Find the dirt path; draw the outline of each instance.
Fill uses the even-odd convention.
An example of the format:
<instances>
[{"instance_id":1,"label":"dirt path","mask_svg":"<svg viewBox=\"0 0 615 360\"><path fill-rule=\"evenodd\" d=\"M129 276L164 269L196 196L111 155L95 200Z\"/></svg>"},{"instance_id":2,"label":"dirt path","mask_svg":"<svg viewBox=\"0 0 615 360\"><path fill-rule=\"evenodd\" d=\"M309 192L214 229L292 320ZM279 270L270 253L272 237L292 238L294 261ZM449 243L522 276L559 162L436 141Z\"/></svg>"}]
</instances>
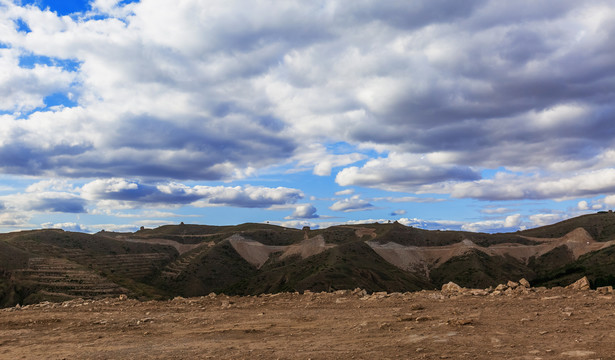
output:
<instances>
[{"instance_id":1,"label":"dirt path","mask_svg":"<svg viewBox=\"0 0 615 360\"><path fill-rule=\"evenodd\" d=\"M41 304L0 310L0 359L110 359L121 358L144 359L235 359L242 358L259 359L394 359L612 359L615 352L615 302L611 296L588 291L532 289L512 296L456 295L430 291L401 294L354 295L349 292L334 294L284 294L253 297L229 297L222 295L162 302L111 299L95 301L74 300L60 304Z\"/></svg>"}]
</instances>

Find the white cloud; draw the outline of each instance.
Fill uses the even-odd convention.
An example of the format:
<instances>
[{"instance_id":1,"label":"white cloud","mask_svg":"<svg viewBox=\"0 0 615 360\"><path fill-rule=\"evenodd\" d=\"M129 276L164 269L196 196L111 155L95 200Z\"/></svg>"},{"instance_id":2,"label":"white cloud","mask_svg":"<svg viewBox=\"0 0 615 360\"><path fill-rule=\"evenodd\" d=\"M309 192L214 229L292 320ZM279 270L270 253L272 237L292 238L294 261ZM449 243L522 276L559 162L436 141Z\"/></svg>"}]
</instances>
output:
<instances>
[{"instance_id":1,"label":"white cloud","mask_svg":"<svg viewBox=\"0 0 615 360\"><path fill-rule=\"evenodd\" d=\"M373 201L385 201L395 203L411 202L414 203L433 203L447 201L446 199L441 199L429 197L402 196L400 197L379 197L373 198Z\"/></svg>"},{"instance_id":2,"label":"white cloud","mask_svg":"<svg viewBox=\"0 0 615 360\"><path fill-rule=\"evenodd\" d=\"M549 225L555 223L564 219L564 217L560 214L535 214L528 217L533 227L537 227Z\"/></svg>"},{"instance_id":3,"label":"white cloud","mask_svg":"<svg viewBox=\"0 0 615 360\"><path fill-rule=\"evenodd\" d=\"M503 214L511 211L510 209L503 207L499 207L497 208L487 208L480 210L481 213L488 214Z\"/></svg>"},{"instance_id":4,"label":"white cloud","mask_svg":"<svg viewBox=\"0 0 615 360\"><path fill-rule=\"evenodd\" d=\"M465 231L477 232L492 231L498 229L512 229L516 230L520 228L521 222L521 214L514 214L516 215L511 215L502 220L488 220L480 221L476 222L466 223L461 226L461 229Z\"/></svg>"},{"instance_id":5,"label":"white cloud","mask_svg":"<svg viewBox=\"0 0 615 360\"><path fill-rule=\"evenodd\" d=\"M316 214L317 210L313 205L309 204L300 204L295 206L295 209L291 215L287 217L284 218L287 219L310 219L319 218L319 215Z\"/></svg>"},{"instance_id":6,"label":"white cloud","mask_svg":"<svg viewBox=\"0 0 615 360\"><path fill-rule=\"evenodd\" d=\"M592 196L615 191L615 169L609 168L586 172L563 178L559 177L525 176L500 172L492 179L485 179L469 182L464 182L436 184L422 186L420 192L429 193L450 193L453 198L471 198L485 200L546 199L565 199L583 196Z\"/></svg>"},{"instance_id":7,"label":"white cloud","mask_svg":"<svg viewBox=\"0 0 615 360\"><path fill-rule=\"evenodd\" d=\"M368 201L361 199L359 195L355 195L350 198L344 199L336 202L328 208L334 211L340 211L344 212L359 211L369 210L374 207Z\"/></svg>"},{"instance_id":8,"label":"white cloud","mask_svg":"<svg viewBox=\"0 0 615 360\"><path fill-rule=\"evenodd\" d=\"M613 84L608 75L615 62L599 54L608 53L615 10L599 1L560 4L554 12L545 16L540 4L525 4L527 13L491 2L477 1L452 11L450 4L420 2L413 8L364 2L334 2L324 6L307 2L205 2L186 0L178 4L152 0L126 4L113 0L91 2L92 12L79 17L60 17L49 11L4 2L2 37L9 47L1 49L7 83L19 82L19 89L5 94L3 107L15 112L40 106L45 96L57 92L74 95L79 107L57 113L45 109L28 116L29 125L10 116L4 123L14 136L1 136L1 155L17 149L37 161L0 164L4 171L19 174L57 174L74 177L89 176L158 177L171 174L177 179L226 180L288 161L326 177L335 168L367 158L355 149L385 151L389 156L338 172L337 183L405 190L426 183L476 179L476 167L521 169L525 173L537 167L563 172L614 163L607 154L612 145L609 118L615 110L603 89ZM18 57L29 54L45 57L57 65L37 64L31 70L18 65ZM23 19L32 30L27 34L16 30L14 19ZM349 143L340 154L324 144ZM77 69L67 69L61 62L68 59L78 64Z\"/></svg>"},{"instance_id":9,"label":"white cloud","mask_svg":"<svg viewBox=\"0 0 615 360\"><path fill-rule=\"evenodd\" d=\"M0 226L4 228L30 228L33 226L28 223L31 217L23 213L15 213L4 211L0 212Z\"/></svg>"},{"instance_id":10,"label":"white cloud","mask_svg":"<svg viewBox=\"0 0 615 360\"><path fill-rule=\"evenodd\" d=\"M354 193L354 189L347 189L343 190L335 192L336 197L337 196L350 195Z\"/></svg>"},{"instance_id":11,"label":"white cloud","mask_svg":"<svg viewBox=\"0 0 615 360\"><path fill-rule=\"evenodd\" d=\"M429 161L410 154L405 154L391 153L385 158L381 158L370 160L362 167L352 167L346 168L339 172L336 177L336 182L342 186L347 186L351 185L383 188L393 190L401 190L410 191L415 190L421 185L434 183L450 180L471 180L478 179L478 174L473 170L456 166L440 166Z\"/></svg>"},{"instance_id":12,"label":"white cloud","mask_svg":"<svg viewBox=\"0 0 615 360\"><path fill-rule=\"evenodd\" d=\"M76 80L75 74L65 70L61 67L41 64L33 65L31 68L19 66L19 60L20 54L18 50L10 48L0 48L0 66L3 70L0 76L0 111L6 111L18 113L28 112L36 108L45 106L44 98L49 95L59 92L66 92L70 87L72 82ZM22 56L29 56L26 53Z\"/></svg>"},{"instance_id":13,"label":"white cloud","mask_svg":"<svg viewBox=\"0 0 615 360\"><path fill-rule=\"evenodd\" d=\"M18 213L23 212L38 212L47 213L51 212L66 213L82 213L86 212L86 201L77 194L57 191L42 191L38 192L18 193L4 196L0 196L0 203L3 204L6 211Z\"/></svg>"},{"instance_id":14,"label":"white cloud","mask_svg":"<svg viewBox=\"0 0 615 360\"><path fill-rule=\"evenodd\" d=\"M120 178L94 180L84 185L81 189L83 197L90 200L97 200L99 207L113 207L117 206L123 208L139 207L147 205L174 206L189 204L196 207L221 206L229 206L253 208L266 208L276 205L292 204L305 196L299 189L280 187L273 188L256 186L208 186L198 185L191 187L178 183L171 182L149 185L139 181Z\"/></svg>"},{"instance_id":15,"label":"white cloud","mask_svg":"<svg viewBox=\"0 0 615 360\"><path fill-rule=\"evenodd\" d=\"M614 116L615 58L611 54L615 28L615 7L604 0L514 3L472 0L457 4L437 1L415 1L412 6L372 1L332 1L324 3L300 1L184 1L144 0L127 4L116 0L90 1L91 12L70 17L7 0L0 0L0 123L0 173L43 179L18 196L26 200L21 208L9 198L2 201L14 209L62 209L34 193L61 193L58 203L74 205L65 209L79 210L79 195L93 206L125 208L160 205L265 207L294 204L304 196L300 190L280 187L184 186L176 182L232 180L287 171L309 171L318 176L335 175L336 184L417 193L444 194L443 198L468 198L487 200L586 198L615 193L615 137ZM371 202L395 199L350 199L334 203L331 210L363 209ZM98 179L79 189L44 182L47 178ZM45 108L51 94L69 98L71 104ZM579 208L599 209L612 200L579 204ZM403 195L398 202L442 201ZM493 169L506 169L497 176L483 175ZM18 31L18 19L32 31Z\"/></svg>"}]
</instances>

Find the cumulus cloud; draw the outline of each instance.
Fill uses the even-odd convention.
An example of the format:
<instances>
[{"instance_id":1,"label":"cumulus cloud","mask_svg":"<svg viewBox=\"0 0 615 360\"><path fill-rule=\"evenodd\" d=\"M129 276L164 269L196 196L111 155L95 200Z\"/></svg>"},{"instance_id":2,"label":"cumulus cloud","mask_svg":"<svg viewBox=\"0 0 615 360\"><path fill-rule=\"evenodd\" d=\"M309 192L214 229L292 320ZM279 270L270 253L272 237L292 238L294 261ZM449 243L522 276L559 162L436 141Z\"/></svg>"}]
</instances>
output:
<instances>
[{"instance_id":1,"label":"cumulus cloud","mask_svg":"<svg viewBox=\"0 0 615 360\"><path fill-rule=\"evenodd\" d=\"M12 157L2 155L1 169L14 174L59 174L63 176L172 176L177 179L231 179L254 170L293 160L299 168L311 166L315 175L329 175L333 169L366 158L352 147L370 148L391 152L387 158L374 159L362 167L350 167L337 174L338 183L396 189L443 181L462 181L478 178L473 167L546 168L557 171L585 168L614 144L610 122L615 111L608 90L615 80L611 75L615 60L607 56L614 29L615 10L603 2L562 2L546 13L541 4L527 3L528 12L493 1L474 1L461 7L438 1L418 1L414 6L385 5L371 1L333 1L324 6L303 2L214 2L185 1L180 4L151 0L129 3L102 0L91 3L91 11L80 17L62 17L50 11L4 1L2 37L7 46L1 49L5 72L4 84L19 83L19 88L2 97L4 111L30 111L43 105L45 96L60 92L77 96L72 109L41 110L28 116L28 125L9 115L0 154L25 154L30 161L7 161ZM343 153L335 153L323 145L342 141L352 145ZM18 63L26 54L35 56L31 67ZM16 19L28 25L30 32L18 31ZM65 60L75 61L76 67L62 65ZM426 161L407 160L424 154Z\"/></svg>"},{"instance_id":2,"label":"cumulus cloud","mask_svg":"<svg viewBox=\"0 0 615 360\"><path fill-rule=\"evenodd\" d=\"M218 206L230 206L250 208L266 208L276 205L291 204L304 197L303 193L297 189L281 187L272 188L255 186L236 187L220 186L205 186L199 185L191 187L178 183L144 184L138 181L119 178L95 180L84 185L81 189L83 197L90 200L99 200L108 206L117 205L123 205L129 207L138 207L148 205L173 206L190 204L197 207Z\"/></svg>"},{"instance_id":3,"label":"cumulus cloud","mask_svg":"<svg viewBox=\"0 0 615 360\"><path fill-rule=\"evenodd\" d=\"M588 210L589 208L588 202L583 200L578 202L577 206L579 210Z\"/></svg>"},{"instance_id":4,"label":"cumulus cloud","mask_svg":"<svg viewBox=\"0 0 615 360\"><path fill-rule=\"evenodd\" d=\"M528 217L533 227L537 227L549 225L555 223L564 219L564 216L561 214L535 214Z\"/></svg>"},{"instance_id":5,"label":"cumulus cloud","mask_svg":"<svg viewBox=\"0 0 615 360\"><path fill-rule=\"evenodd\" d=\"M273 221L267 221L268 224L273 224L284 227L300 229L306 226L307 226L313 229L317 229L323 227L318 223L316 223L305 220L295 220L281 221L277 221L271 220Z\"/></svg>"},{"instance_id":6,"label":"cumulus cloud","mask_svg":"<svg viewBox=\"0 0 615 360\"><path fill-rule=\"evenodd\" d=\"M17 228L32 227L32 225L28 223L30 217L22 213L12 213L4 211L0 214L0 226L12 228Z\"/></svg>"},{"instance_id":7,"label":"cumulus cloud","mask_svg":"<svg viewBox=\"0 0 615 360\"><path fill-rule=\"evenodd\" d=\"M5 210L13 212L42 212L85 213L87 204L86 200L77 195L72 193L45 191L44 192L28 193L21 193L3 196L0 196L0 200L4 204Z\"/></svg>"},{"instance_id":8,"label":"cumulus cloud","mask_svg":"<svg viewBox=\"0 0 615 360\"><path fill-rule=\"evenodd\" d=\"M360 186L384 188L394 190L412 190L417 188L422 185L441 182L451 180L474 180L479 178L479 174L469 168L454 166L441 166L432 163L428 160L421 159L416 156L405 154L391 153L388 157L375 159L369 161L362 167L352 167L346 168L339 172L336 177L336 181L340 186L356 185Z\"/></svg>"},{"instance_id":9,"label":"cumulus cloud","mask_svg":"<svg viewBox=\"0 0 615 360\"><path fill-rule=\"evenodd\" d=\"M287 217L284 218L287 219L312 219L319 218L319 215L316 214L317 210L313 205L309 204L301 204L295 206L295 209L291 215Z\"/></svg>"},{"instance_id":10,"label":"cumulus cloud","mask_svg":"<svg viewBox=\"0 0 615 360\"><path fill-rule=\"evenodd\" d=\"M369 210L373 208L373 205L368 202L368 201L361 199L359 195L355 195L350 198L347 198L336 202L328 208L334 211L340 211L345 212L358 211Z\"/></svg>"},{"instance_id":11,"label":"cumulus cloud","mask_svg":"<svg viewBox=\"0 0 615 360\"><path fill-rule=\"evenodd\" d=\"M486 232L484 231L492 232L495 230L499 230L503 229L508 230L518 230L521 224L521 214L514 214L516 215L511 215L502 220L487 220L467 223L462 225L461 229L465 231L478 232Z\"/></svg>"},{"instance_id":12,"label":"cumulus cloud","mask_svg":"<svg viewBox=\"0 0 615 360\"><path fill-rule=\"evenodd\" d=\"M564 199L585 196L594 196L615 191L615 170L610 168L581 173L564 178L534 175L529 176L500 172L492 179L483 179L475 181L425 185L421 188L420 192L432 193L447 193L456 198L471 198L485 200L545 199Z\"/></svg>"},{"instance_id":13,"label":"cumulus cloud","mask_svg":"<svg viewBox=\"0 0 615 360\"><path fill-rule=\"evenodd\" d=\"M43 228L63 229L63 230L67 231L80 232L91 232L89 228L81 225L74 222L67 222L63 223L45 223L41 224Z\"/></svg>"},{"instance_id":14,"label":"cumulus cloud","mask_svg":"<svg viewBox=\"0 0 615 360\"><path fill-rule=\"evenodd\" d=\"M176 182L229 180L279 172L308 171L317 176L335 175L337 185L366 187L417 194L442 194L446 197L491 200L584 198L615 193L615 127L611 126L615 115L615 60L612 43L615 36L615 6L602 0L544 3L526 0L509 4L494 0L475 0L456 5L448 1L414 1L412 5L371 1L334 0L324 3L300 1L186 1L142 0L138 2L95 0L83 14L65 16L14 0L0 0L0 123L0 173L45 178L101 179L82 188L83 193L64 187L22 193L28 211L85 211L85 201L124 207L159 204L256 207L293 204L304 195L298 189L224 186L216 187L182 186ZM351 198L334 203L332 211L368 208L369 201ZM62 193L55 206L51 196L27 195L46 191ZM493 169L503 169L499 175L491 176Z\"/></svg>"}]
</instances>

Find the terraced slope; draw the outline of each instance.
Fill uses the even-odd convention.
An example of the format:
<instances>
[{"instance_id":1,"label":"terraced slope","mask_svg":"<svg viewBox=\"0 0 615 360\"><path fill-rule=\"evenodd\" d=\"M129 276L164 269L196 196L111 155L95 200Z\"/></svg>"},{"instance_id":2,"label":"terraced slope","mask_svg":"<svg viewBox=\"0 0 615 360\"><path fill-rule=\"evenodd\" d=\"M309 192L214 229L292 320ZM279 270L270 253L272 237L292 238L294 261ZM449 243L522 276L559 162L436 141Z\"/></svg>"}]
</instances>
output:
<instances>
[{"instance_id":1,"label":"terraced slope","mask_svg":"<svg viewBox=\"0 0 615 360\"><path fill-rule=\"evenodd\" d=\"M64 300L78 297L89 298L99 298L113 296L121 294L130 294L129 290L121 287L96 273L69 260L60 258L40 257L31 257L28 262L27 268L13 271L12 275L14 280L22 282L28 286L32 292L22 302L27 303L34 303L41 299L47 299Z\"/></svg>"},{"instance_id":2,"label":"terraced slope","mask_svg":"<svg viewBox=\"0 0 615 360\"><path fill-rule=\"evenodd\" d=\"M174 261L167 264L161 271L160 275L164 280L169 281L177 280L181 275L182 273L186 271L191 264L198 258L204 255L211 247L216 245L211 242L206 242L208 243L201 244L190 251L186 253L184 253Z\"/></svg>"}]
</instances>

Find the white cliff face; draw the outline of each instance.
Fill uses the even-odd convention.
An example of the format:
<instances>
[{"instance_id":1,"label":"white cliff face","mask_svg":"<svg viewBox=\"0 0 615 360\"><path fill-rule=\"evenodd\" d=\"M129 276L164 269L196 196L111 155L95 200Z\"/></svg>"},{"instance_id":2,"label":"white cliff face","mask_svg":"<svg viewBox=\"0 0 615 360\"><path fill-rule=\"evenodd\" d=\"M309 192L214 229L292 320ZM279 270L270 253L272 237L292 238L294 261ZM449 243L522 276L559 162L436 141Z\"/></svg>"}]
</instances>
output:
<instances>
[{"instance_id":1,"label":"white cliff face","mask_svg":"<svg viewBox=\"0 0 615 360\"><path fill-rule=\"evenodd\" d=\"M258 268L262 267L273 253L283 252L279 258L283 259L294 255L298 255L302 258L306 258L320 253L335 246L334 244L326 244L324 239L321 234L312 238L307 238L296 244L284 246L278 246L266 245L259 242L245 238L238 234L235 234L227 239L240 256L248 262Z\"/></svg>"},{"instance_id":2,"label":"white cliff face","mask_svg":"<svg viewBox=\"0 0 615 360\"><path fill-rule=\"evenodd\" d=\"M404 270L411 271L419 270L429 276L429 269L435 268L454 257L462 255L473 249L483 252L491 256L502 256L507 255L526 263L533 257L538 257L547 253L560 246L564 245L571 250L575 260L580 256L589 252L596 251L614 245L615 241L603 242L596 242L584 228L578 228L559 238L538 238L524 237L529 240L541 243L536 245L526 245L511 243L498 244L486 247L477 245L469 239L465 239L458 243L452 245L423 247L411 246L405 246L392 242L381 244L375 241L366 242L376 253L392 264Z\"/></svg>"}]
</instances>

